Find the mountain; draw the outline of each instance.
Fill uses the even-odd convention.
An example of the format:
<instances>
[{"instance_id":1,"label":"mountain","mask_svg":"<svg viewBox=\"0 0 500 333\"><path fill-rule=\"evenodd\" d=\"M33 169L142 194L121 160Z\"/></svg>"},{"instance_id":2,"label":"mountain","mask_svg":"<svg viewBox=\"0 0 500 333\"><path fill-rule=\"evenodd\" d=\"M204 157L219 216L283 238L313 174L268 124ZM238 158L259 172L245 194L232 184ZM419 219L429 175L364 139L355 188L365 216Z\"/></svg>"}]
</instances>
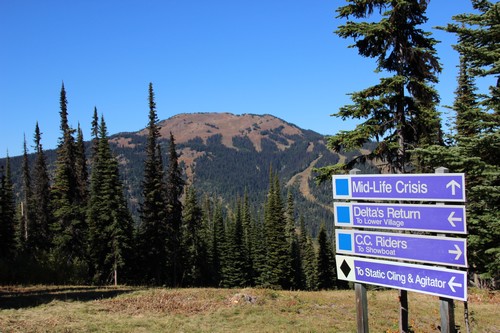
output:
<instances>
[{"instance_id":1,"label":"mountain","mask_svg":"<svg viewBox=\"0 0 500 333\"><path fill-rule=\"evenodd\" d=\"M185 173L187 183L192 185L201 193L220 198L230 206L238 196L242 197L246 191L256 210L262 211L261 205L267 192L271 169L278 174L283 185L295 195L297 213L303 215L314 235L324 221L331 228L333 219L331 206L332 198L331 184L315 185L312 168L336 163L340 157L326 148L324 136L312 131L303 129L271 115L260 115L250 114L236 115L228 113L196 113L194 114L180 114L159 122L161 136L160 143L163 151L167 152L169 133L172 132L175 138L181 165ZM145 129L132 133L121 133L111 136L110 141L116 154L119 158L123 176L126 182L130 206L135 212L138 202L147 133Z\"/></svg>"},{"instance_id":2,"label":"mountain","mask_svg":"<svg viewBox=\"0 0 500 333\"><path fill-rule=\"evenodd\" d=\"M326 223L328 229L333 229L332 198L331 183L316 185L314 179L313 168L337 163L343 157L333 153L326 148L324 136L310 130L305 130L271 115L216 113L196 113L194 114L179 114L159 122L161 137L159 141L165 156L168 148L170 132L174 134L179 156L179 161L185 173L186 183L194 186L199 194L220 198L229 207L246 192L255 210L262 215L263 211L262 204L267 193L270 171L277 172L285 191L291 191L294 195L297 215L302 215L313 235L316 235L321 223ZM124 180L129 207L136 218L141 194L142 169L145 156L146 130L142 129L137 132L127 132L115 134L110 137L111 146L120 163L121 174ZM11 158L13 177L19 190L22 156ZM55 159L55 151L46 151L50 165Z\"/></svg>"}]
</instances>

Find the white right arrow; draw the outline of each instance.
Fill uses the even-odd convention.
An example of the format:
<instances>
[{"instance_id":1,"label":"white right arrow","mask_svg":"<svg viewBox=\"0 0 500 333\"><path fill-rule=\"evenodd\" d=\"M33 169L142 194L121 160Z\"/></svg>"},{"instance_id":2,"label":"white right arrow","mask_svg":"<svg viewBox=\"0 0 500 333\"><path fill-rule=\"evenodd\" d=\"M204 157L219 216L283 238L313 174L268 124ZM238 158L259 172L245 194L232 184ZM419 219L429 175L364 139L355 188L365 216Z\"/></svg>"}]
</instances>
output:
<instances>
[{"instance_id":1,"label":"white right arrow","mask_svg":"<svg viewBox=\"0 0 500 333\"><path fill-rule=\"evenodd\" d=\"M452 254L456 254L455 259L456 260L458 260L462 254L462 252L460 248L457 244L454 244L455 250L448 250L448 253Z\"/></svg>"},{"instance_id":2,"label":"white right arrow","mask_svg":"<svg viewBox=\"0 0 500 333\"><path fill-rule=\"evenodd\" d=\"M452 195L455 195L456 193L456 188L461 188L460 184L454 180L452 180L446 185L446 189L447 188L451 187L452 193Z\"/></svg>"},{"instance_id":3,"label":"white right arrow","mask_svg":"<svg viewBox=\"0 0 500 333\"><path fill-rule=\"evenodd\" d=\"M455 213L455 211L452 211L449 216L448 219L449 223L454 227L456 227L455 223L453 222L461 222L462 220L462 218L460 217L454 217Z\"/></svg>"},{"instance_id":4,"label":"white right arrow","mask_svg":"<svg viewBox=\"0 0 500 333\"><path fill-rule=\"evenodd\" d=\"M458 283L456 283L454 282L455 278L455 276L453 276L448 283L449 286L452 291L453 292L455 293L456 291L454 287L462 287L462 284Z\"/></svg>"}]
</instances>

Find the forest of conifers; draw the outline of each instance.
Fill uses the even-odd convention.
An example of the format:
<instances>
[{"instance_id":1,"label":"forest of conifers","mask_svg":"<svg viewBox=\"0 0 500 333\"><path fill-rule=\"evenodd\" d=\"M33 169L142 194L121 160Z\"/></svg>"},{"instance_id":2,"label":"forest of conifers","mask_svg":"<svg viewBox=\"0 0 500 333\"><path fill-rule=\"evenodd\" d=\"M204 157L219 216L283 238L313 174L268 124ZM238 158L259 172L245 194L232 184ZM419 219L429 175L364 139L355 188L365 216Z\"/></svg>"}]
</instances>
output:
<instances>
[{"instance_id":1,"label":"forest of conifers","mask_svg":"<svg viewBox=\"0 0 500 333\"><path fill-rule=\"evenodd\" d=\"M252 286L309 290L347 287L345 282L336 280L331 236L323 226L314 240L306 229L301 213L295 210L293 194L284 194L280 179L272 169L269 174L267 196L258 209L250 204L245 193L239 195L228 205L185 184L178 161L174 136L170 135L168 151L162 151L153 87L150 83L147 136L138 210L139 223L135 223L126 200L118 163L111 150L105 121L94 109L90 151L86 151L82 130L69 127L65 86L60 91L60 135L54 168L50 170L42 144L41 132L37 124L34 135L35 157L30 164L26 148L21 168L22 188L15 194L9 157L0 168L0 283L87 283L98 284L119 283L173 286L212 286L229 287ZM347 20L335 33L343 38L352 38L360 56L376 59L376 70L382 76L377 84L351 94L352 103L340 108L334 117L359 119L358 125L352 131L342 131L328 138L328 147L335 152L360 149L370 143L371 151L352 155L347 161L317 169L319 181L361 165L377 166L380 172L402 173L415 172L434 172L434 168L444 166L451 172L464 172L466 177L468 248L470 283L480 287L498 288L500 273L500 116L500 42L500 4L482 0L472 0L474 12L455 16L454 21L441 29L456 35L460 64L449 132L443 133L441 116L437 110L440 100L438 91L434 89L442 65L434 47L437 41L419 27L426 22L427 1L381 1L359 0L351 1L337 9L338 18ZM488 83L485 91L479 91L475 80Z\"/></svg>"},{"instance_id":2,"label":"forest of conifers","mask_svg":"<svg viewBox=\"0 0 500 333\"><path fill-rule=\"evenodd\" d=\"M104 119L94 110L90 156L86 154L81 130L74 131L68 124L66 92L63 84L60 95L61 136L52 180L49 174L38 127L35 131L35 164L30 166L28 156L24 153L21 205L15 203L12 188L9 158L2 179L2 272L0 276L3 283L90 283L97 284L120 283L177 286L211 286L234 287L258 285L276 288L313 289L335 287L333 250L325 229L321 229L316 243L307 232L303 218L296 220L293 196L289 193L285 203L282 197L283 189L275 172L269 174L269 189L262 216L255 215L245 194L234 200L232 207L225 207L220 200L198 195L193 187L187 187L178 163L174 136L169 137L168 166L163 166L163 153L158 142L159 130L152 83L149 88L149 118L141 202L139 206L140 223L137 227L127 206L117 161L111 151Z\"/></svg>"}]
</instances>

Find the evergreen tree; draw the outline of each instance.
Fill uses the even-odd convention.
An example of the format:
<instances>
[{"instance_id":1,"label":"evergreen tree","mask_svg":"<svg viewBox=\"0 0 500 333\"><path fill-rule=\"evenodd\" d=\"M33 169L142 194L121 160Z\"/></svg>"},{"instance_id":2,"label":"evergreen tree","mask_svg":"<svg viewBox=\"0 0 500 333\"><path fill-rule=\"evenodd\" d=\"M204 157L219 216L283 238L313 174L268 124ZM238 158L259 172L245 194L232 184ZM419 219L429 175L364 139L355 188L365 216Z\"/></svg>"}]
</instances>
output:
<instances>
[{"instance_id":1,"label":"evergreen tree","mask_svg":"<svg viewBox=\"0 0 500 333\"><path fill-rule=\"evenodd\" d=\"M60 100L61 135L57 149L57 156L54 180L51 190L53 213L55 221L52 225L54 236L53 240L54 244L55 256L56 261L70 269L61 268L61 273L65 274L66 278L81 278L80 274L82 269L86 251L86 244L87 230L83 214L83 209L78 186L78 181L76 167L76 162L75 141L73 135L74 130L70 128L68 121L67 101L65 89L63 84L61 89Z\"/></svg>"},{"instance_id":2,"label":"evergreen tree","mask_svg":"<svg viewBox=\"0 0 500 333\"><path fill-rule=\"evenodd\" d=\"M98 108L94 107L93 115L91 125L92 145L92 151L91 155L92 159L96 158L97 154L98 154L99 140L99 120L98 116L97 109Z\"/></svg>"},{"instance_id":3,"label":"evergreen tree","mask_svg":"<svg viewBox=\"0 0 500 333\"><path fill-rule=\"evenodd\" d=\"M221 203L216 201L212 221L211 250L210 258L212 277L212 284L215 286L220 286L222 275L223 259L225 255L225 229L223 216Z\"/></svg>"},{"instance_id":4,"label":"evergreen tree","mask_svg":"<svg viewBox=\"0 0 500 333\"><path fill-rule=\"evenodd\" d=\"M157 124L158 121L152 83L149 83L149 121L147 129L146 159L144 163L144 177L142 183L142 200L139 211L141 220L138 232L138 259L141 266L139 270L142 282L159 285L167 282L167 209L166 186L163 177L163 165L161 156L159 153L159 147L158 140L160 136L159 128Z\"/></svg>"},{"instance_id":5,"label":"evergreen tree","mask_svg":"<svg viewBox=\"0 0 500 333\"><path fill-rule=\"evenodd\" d=\"M123 276L122 281L126 280L130 278L133 243L133 222L124 194L124 187L120 177L118 161L109 152L107 170L110 191L109 202L110 225L104 230L109 234L108 245L110 249L107 254L105 263L113 267L114 283L116 285L118 281L118 271L121 270ZM106 135L104 119L101 126L101 141L102 149L107 153L109 150L105 147L109 147L108 138Z\"/></svg>"},{"instance_id":6,"label":"evergreen tree","mask_svg":"<svg viewBox=\"0 0 500 333\"><path fill-rule=\"evenodd\" d=\"M28 241L32 226L34 222L34 218L32 210L33 203L32 186L32 181L28 158L28 153L26 139L24 137L23 152L22 174L23 178L22 194L21 209L21 215L19 221L18 234L17 238L21 249L24 251L29 250L30 248Z\"/></svg>"},{"instance_id":7,"label":"evergreen tree","mask_svg":"<svg viewBox=\"0 0 500 333\"><path fill-rule=\"evenodd\" d=\"M335 285L335 263L331 244L328 239L326 229L324 225L322 225L319 232L318 237L318 252L317 259L318 289L332 289Z\"/></svg>"},{"instance_id":8,"label":"evergreen tree","mask_svg":"<svg viewBox=\"0 0 500 333\"><path fill-rule=\"evenodd\" d=\"M482 128L481 123L485 120L481 109L477 101L478 97L476 94L477 88L475 84L475 81L470 71L469 65L466 59L466 56L462 55L460 59L458 86L455 92L455 99L453 109L456 113L456 117L455 122L457 138L454 138L460 140L460 137L472 137L479 134Z\"/></svg>"},{"instance_id":9,"label":"evergreen tree","mask_svg":"<svg viewBox=\"0 0 500 333\"><path fill-rule=\"evenodd\" d=\"M281 196L281 190L277 174L271 174L270 181L270 186L267 200L265 206L265 219L264 226L267 250L265 270L263 277L264 281L267 285L275 287L290 288L289 272L291 271L291 260L290 249L286 233L286 220L284 214L284 209Z\"/></svg>"},{"instance_id":10,"label":"evergreen tree","mask_svg":"<svg viewBox=\"0 0 500 333\"><path fill-rule=\"evenodd\" d=\"M454 47L466 61L470 69L471 75L475 77L489 77L494 80L494 84L489 87L489 94L482 95L481 104L487 109L492 111L490 121L491 119L493 127L498 125L498 119L495 120L500 111L500 65L498 61L500 57L500 47L498 41L498 27L500 23L500 4L485 0L472 0L473 8L478 12L458 15L453 17L454 23L449 24L443 29L458 36L458 43Z\"/></svg>"},{"instance_id":11,"label":"evergreen tree","mask_svg":"<svg viewBox=\"0 0 500 333\"><path fill-rule=\"evenodd\" d=\"M180 248L180 243L181 235L180 229L182 221L182 213L183 207L180 199L183 192L183 188L185 183L182 177L182 173L178 163L178 156L176 150L175 140L173 134L170 132L169 157L169 163L167 172L166 189L167 225L168 229L167 238L167 242L169 257L168 263L173 286L177 286L180 282L182 273L182 266Z\"/></svg>"},{"instance_id":12,"label":"evergreen tree","mask_svg":"<svg viewBox=\"0 0 500 333\"><path fill-rule=\"evenodd\" d=\"M229 223L226 234L226 250L224 263L222 273L222 287L245 287L248 283L247 275L248 271L246 265L246 257L244 242L244 236L242 216L242 205L239 199L236 205L236 212L234 215L232 223Z\"/></svg>"},{"instance_id":13,"label":"evergreen tree","mask_svg":"<svg viewBox=\"0 0 500 333\"><path fill-rule=\"evenodd\" d=\"M215 277L213 259L214 259L213 238L213 229L214 227L212 217L213 219L213 207L211 199L207 194L203 194L201 213L202 214L201 221L202 226L201 229L200 234L203 240L205 247L206 254L205 255L205 261L203 264L203 271L204 271L201 284L204 286L215 286L214 278ZM186 206L185 210L189 209ZM187 200L186 203L187 206Z\"/></svg>"},{"instance_id":14,"label":"evergreen tree","mask_svg":"<svg viewBox=\"0 0 500 333\"><path fill-rule=\"evenodd\" d=\"M88 193L88 173L86 156L85 149L85 145L82 131L78 123L77 134L77 139L75 145L75 173L77 185L77 201L81 207L86 208Z\"/></svg>"},{"instance_id":15,"label":"evergreen tree","mask_svg":"<svg viewBox=\"0 0 500 333\"><path fill-rule=\"evenodd\" d=\"M243 230L243 244L245 256L244 261L245 259L244 270L247 272L246 277L248 285L253 285L255 281L255 275L256 275L253 262L254 258L255 246L256 246L253 235L254 235L255 223L252 218L249 201L248 194L245 190L243 201L243 205L242 208L241 215Z\"/></svg>"},{"instance_id":16,"label":"evergreen tree","mask_svg":"<svg viewBox=\"0 0 500 333\"><path fill-rule=\"evenodd\" d=\"M289 268L290 270L287 275L290 281L290 287L294 289L299 289L303 288L301 281L301 268L302 264L301 261L300 248L299 241L295 226L295 216L294 199L291 191L288 191L287 199L287 203L285 215L286 223L286 235L289 246L289 251L291 258L291 262Z\"/></svg>"},{"instance_id":17,"label":"evergreen tree","mask_svg":"<svg viewBox=\"0 0 500 333\"><path fill-rule=\"evenodd\" d=\"M36 153L33 175L33 192L32 190L33 204L32 209L34 222L31 228L30 235L30 243L32 247L32 252L39 254L41 254L50 249L51 240L50 226L53 219L51 212L50 185L50 180L47 168L47 161L41 141L41 132L37 122L36 124L34 138Z\"/></svg>"},{"instance_id":18,"label":"evergreen tree","mask_svg":"<svg viewBox=\"0 0 500 333\"><path fill-rule=\"evenodd\" d=\"M473 0L473 6L479 13L457 15L452 18L456 21L443 29L458 35L458 44L454 47L460 54L460 69L455 101L453 109L456 113L456 133L452 138L453 145L449 147L433 147L417 150L429 167L445 166L452 172L465 172L466 182L468 241L468 253L475 284L480 287L496 287L500 276L500 221L497 207L500 206L500 135L499 91L500 73L498 61L500 54L500 47L498 41L498 27L500 23L500 4L482 0ZM489 93L478 94L474 79L484 77L493 79L494 84L489 87Z\"/></svg>"},{"instance_id":19,"label":"evergreen tree","mask_svg":"<svg viewBox=\"0 0 500 333\"><path fill-rule=\"evenodd\" d=\"M15 228L16 224L16 215L15 202L10 165L10 159L7 155L5 170L2 165L0 172L0 261L7 262L11 262L16 252Z\"/></svg>"},{"instance_id":20,"label":"evergreen tree","mask_svg":"<svg viewBox=\"0 0 500 333\"><path fill-rule=\"evenodd\" d=\"M253 280L254 284L261 286L265 286L267 283L265 279L266 278L267 260L267 252L268 248L265 230L265 223L260 215L254 223L251 232L250 236L253 244L251 261L252 259L252 268Z\"/></svg>"},{"instance_id":21,"label":"evergreen tree","mask_svg":"<svg viewBox=\"0 0 500 333\"><path fill-rule=\"evenodd\" d=\"M100 284L109 282L112 277L116 285L118 279L118 270L124 268L131 254L133 224L123 193L123 186L119 176L118 163L112 154L109 146L106 125L103 117L101 117L99 141L97 153L94 159L91 176L91 187L88 213L89 235L89 250L91 262L91 270L93 281Z\"/></svg>"},{"instance_id":22,"label":"evergreen tree","mask_svg":"<svg viewBox=\"0 0 500 333\"><path fill-rule=\"evenodd\" d=\"M203 231L202 221L203 217L203 213L197 202L196 192L193 187L189 187L186 192L185 206L183 212L181 247L183 251L182 256L183 267L182 286L200 286L204 284L207 273L207 251Z\"/></svg>"},{"instance_id":23,"label":"evergreen tree","mask_svg":"<svg viewBox=\"0 0 500 333\"><path fill-rule=\"evenodd\" d=\"M348 4L337 9L338 18L347 19L347 23L339 27L336 33L343 38L353 38L360 55L377 59L376 72L393 73L393 76L381 78L379 84L351 94L352 104L343 107L334 115L343 119L351 118L364 119L353 131L343 131L329 138L328 146L337 152L342 148L349 150L360 148L364 143L374 140L378 142L376 146L369 154L355 158L347 164L324 168L322 173L329 175L339 168L352 168L355 163L362 162L367 158L379 158L388 170L397 173L405 172L409 158L408 149L424 144L435 144L441 142L439 118L434 106L439 102L438 94L431 85L437 82L436 75L441 69L434 47L436 41L418 27L427 21L425 14L428 1L408 0L397 1L387 0L349 0ZM379 22L360 21L368 18L377 9L382 16ZM353 18L358 21L349 20Z\"/></svg>"},{"instance_id":24,"label":"evergreen tree","mask_svg":"<svg viewBox=\"0 0 500 333\"><path fill-rule=\"evenodd\" d=\"M306 229L304 219L302 215L299 219L300 229L300 236L299 241L301 254L301 258L302 268L301 266L303 288L307 290L316 290L318 286L317 267L317 260L316 255L313 244L312 238L308 234Z\"/></svg>"}]
</instances>

